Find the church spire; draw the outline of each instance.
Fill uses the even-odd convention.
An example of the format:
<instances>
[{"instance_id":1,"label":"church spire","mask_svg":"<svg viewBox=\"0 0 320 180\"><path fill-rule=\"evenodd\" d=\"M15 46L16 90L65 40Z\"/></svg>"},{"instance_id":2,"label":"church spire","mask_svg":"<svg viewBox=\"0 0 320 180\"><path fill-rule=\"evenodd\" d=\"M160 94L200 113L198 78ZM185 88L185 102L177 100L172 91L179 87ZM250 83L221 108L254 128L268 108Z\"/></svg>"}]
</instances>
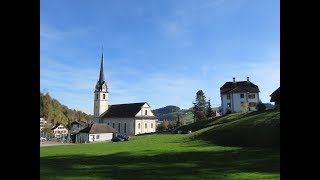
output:
<instances>
[{"instance_id":1,"label":"church spire","mask_svg":"<svg viewBox=\"0 0 320 180\"><path fill-rule=\"evenodd\" d=\"M100 69L99 84L101 85L105 82L104 73L104 59L103 46L102 48L102 52L101 65Z\"/></svg>"}]
</instances>

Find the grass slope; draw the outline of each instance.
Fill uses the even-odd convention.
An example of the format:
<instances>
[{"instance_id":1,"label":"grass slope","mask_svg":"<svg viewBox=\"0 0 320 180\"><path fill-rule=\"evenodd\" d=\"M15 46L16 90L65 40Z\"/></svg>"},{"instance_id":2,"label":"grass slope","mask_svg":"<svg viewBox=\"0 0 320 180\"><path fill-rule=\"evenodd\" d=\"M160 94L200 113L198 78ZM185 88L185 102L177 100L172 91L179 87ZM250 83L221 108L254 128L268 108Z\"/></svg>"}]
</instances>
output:
<instances>
[{"instance_id":1,"label":"grass slope","mask_svg":"<svg viewBox=\"0 0 320 180\"><path fill-rule=\"evenodd\" d=\"M190 137L195 137L191 134L155 134L153 135L140 136L132 137L128 142L87 144L41 147L40 150L40 175L42 180L49 179L280 179L280 161L278 149L263 148L258 148L226 147L213 145L201 140L194 140L190 141Z\"/></svg>"},{"instance_id":2,"label":"grass slope","mask_svg":"<svg viewBox=\"0 0 320 180\"><path fill-rule=\"evenodd\" d=\"M186 131L190 130L193 131L197 131L190 138L196 139L200 139L212 142L219 145L246 146L255 146L264 147L268 146L279 147L280 145L280 110L268 110L270 111L260 112L236 113L227 115L216 118L211 119L206 121L196 122L192 124L180 127L178 130Z\"/></svg>"}]
</instances>

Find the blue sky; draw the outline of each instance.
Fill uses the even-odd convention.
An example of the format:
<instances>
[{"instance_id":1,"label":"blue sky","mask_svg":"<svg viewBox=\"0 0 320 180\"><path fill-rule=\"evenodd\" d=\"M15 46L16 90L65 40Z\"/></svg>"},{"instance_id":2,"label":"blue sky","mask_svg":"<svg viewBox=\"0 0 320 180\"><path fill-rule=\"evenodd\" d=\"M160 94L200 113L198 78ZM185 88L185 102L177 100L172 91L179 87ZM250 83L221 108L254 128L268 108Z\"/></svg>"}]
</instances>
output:
<instances>
[{"instance_id":1,"label":"blue sky","mask_svg":"<svg viewBox=\"0 0 320 180\"><path fill-rule=\"evenodd\" d=\"M89 1L82 0L41 0L40 5L40 87L42 92L47 91L51 96L70 108L93 114L93 101L95 85L98 79L103 44L105 61L105 76L109 90L109 100L110 104L141 102L147 101L153 109L163 107L167 105L175 105L184 109L192 107L192 103L198 90L202 89L214 108L221 104L219 89L225 82L232 81L233 76L238 81L244 81L248 75L251 81L259 86L261 102L269 102L271 93L280 86L280 2L276 0L259 1L255 0L96 0Z\"/></svg>"}]
</instances>

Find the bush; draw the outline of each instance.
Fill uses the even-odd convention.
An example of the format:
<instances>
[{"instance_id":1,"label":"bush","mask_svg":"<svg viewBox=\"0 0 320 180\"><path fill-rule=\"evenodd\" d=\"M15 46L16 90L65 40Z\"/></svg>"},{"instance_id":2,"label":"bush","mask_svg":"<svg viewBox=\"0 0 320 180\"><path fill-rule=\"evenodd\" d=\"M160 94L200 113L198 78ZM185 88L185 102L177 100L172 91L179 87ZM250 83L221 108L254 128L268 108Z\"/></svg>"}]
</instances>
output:
<instances>
[{"instance_id":1,"label":"bush","mask_svg":"<svg viewBox=\"0 0 320 180\"><path fill-rule=\"evenodd\" d=\"M257 112L258 111L265 111L266 109L265 103L264 105L261 101L256 105Z\"/></svg>"}]
</instances>

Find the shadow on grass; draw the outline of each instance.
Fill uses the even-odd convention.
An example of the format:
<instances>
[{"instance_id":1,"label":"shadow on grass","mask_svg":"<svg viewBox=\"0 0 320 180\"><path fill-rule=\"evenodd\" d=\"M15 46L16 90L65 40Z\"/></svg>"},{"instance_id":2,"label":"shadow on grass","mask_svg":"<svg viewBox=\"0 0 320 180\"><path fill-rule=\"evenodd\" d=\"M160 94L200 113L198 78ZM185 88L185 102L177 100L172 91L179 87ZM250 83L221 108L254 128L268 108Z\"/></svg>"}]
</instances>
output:
<instances>
[{"instance_id":1,"label":"shadow on grass","mask_svg":"<svg viewBox=\"0 0 320 180\"><path fill-rule=\"evenodd\" d=\"M40 161L41 179L104 179L200 179L198 178L207 179L227 178L232 177L233 174L237 176L242 173L247 174L254 174L252 179L256 179L261 176L265 176L271 178L279 179L280 165L279 151L271 149L244 148L235 150L221 151L211 152L213 151L166 153L155 155L138 155L125 152L108 155L94 156L61 156L41 157Z\"/></svg>"}]
</instances>

